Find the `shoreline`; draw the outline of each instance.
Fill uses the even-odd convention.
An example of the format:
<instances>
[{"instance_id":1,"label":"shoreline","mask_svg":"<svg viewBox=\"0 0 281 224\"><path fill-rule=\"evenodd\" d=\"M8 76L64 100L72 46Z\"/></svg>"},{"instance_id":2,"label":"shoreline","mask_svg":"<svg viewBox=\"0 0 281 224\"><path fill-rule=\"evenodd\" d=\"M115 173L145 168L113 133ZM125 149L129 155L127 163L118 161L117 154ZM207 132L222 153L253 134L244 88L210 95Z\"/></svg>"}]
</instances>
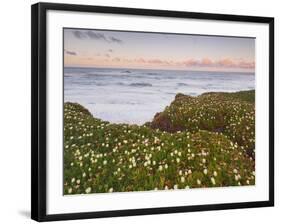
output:
<instances>
[{"instance_id":1,"label":"shoreline","mask_svg":"<svg viewBox=\"0 0 281 224\"><path fill-rule=\"evenodd\" d=\"M240 94L247 93L255 93L255 89L252 89L248 90L244 90L229 92L219 92L213 91L209 92L205 92L198 95L188 95L180 93L175 94L175 98L174 96L175 99L177 95L180 94L190 97L196 98L204 95L213 94L237 94L242 93ZM120 124L120 125L124 124L129 125L133 125L142 126L152 121L156 114L160 113L162 111L157 112L156 111L154 115L150 120L143 122L145 123L139 124L135 123L117 122L111 122L107 120L105 120L101 118L94 116L86 106L78 102L65 101L64 104L69 103L73 103L78 104L85 108L86 109L90 112L92 116L96 118L112 124ZM165 105L164 108L168 106L170 105Z\"/></svg>"}]
</instances>

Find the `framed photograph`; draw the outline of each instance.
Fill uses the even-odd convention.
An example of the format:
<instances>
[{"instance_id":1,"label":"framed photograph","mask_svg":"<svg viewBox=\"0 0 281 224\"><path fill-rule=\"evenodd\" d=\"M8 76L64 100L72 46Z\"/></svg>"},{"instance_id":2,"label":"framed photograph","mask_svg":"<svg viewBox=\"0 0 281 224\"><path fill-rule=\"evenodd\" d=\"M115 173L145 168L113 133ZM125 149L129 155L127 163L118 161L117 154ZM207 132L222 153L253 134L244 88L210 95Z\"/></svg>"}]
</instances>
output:
<instances>
[{"instance_id":1,"label":"framed photograph","mask_svg":"<svg viewBox=\"0 0 281 224\"><path fill-rule=\"evenodd\" d=\"M274 206L274 18L143 9L45 3L32 5L32 220L45 221L138 215L228 209Z\"/></svg>"}]
</instances>

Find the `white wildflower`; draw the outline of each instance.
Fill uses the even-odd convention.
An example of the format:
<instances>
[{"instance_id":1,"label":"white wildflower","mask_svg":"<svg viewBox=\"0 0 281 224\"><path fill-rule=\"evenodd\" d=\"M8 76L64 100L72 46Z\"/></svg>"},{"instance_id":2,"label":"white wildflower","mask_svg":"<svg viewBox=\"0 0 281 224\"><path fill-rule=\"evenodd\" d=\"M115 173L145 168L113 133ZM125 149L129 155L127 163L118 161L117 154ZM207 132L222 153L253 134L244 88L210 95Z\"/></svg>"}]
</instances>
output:
<instances>
[{"instance_id":1,"label":"white wildflower","mask_svg":"<svg viewBox=\"0 0 281 224\"><path fill-rule=\"evenodd\" d=\"M215 179L214 177L211 177L211 181L214 186L216 184Z\"/></svg>"},{"instance_id":2,"label":"white wildflower","mask_svg":"<svg viewBox=\"0 0 281 224\"><path fill-rule=\"evenodd\" d=\"M162 171L163 170L163 166L161 164L158 169L160 170L158 171Z\"/></svg>"},{"instance_id":3,"label":"white wildflower","mask_svg":"<svg viewBox=\"0 0 281 224\"><path fill-rule=\"evenodd\" d=\"M206 176L208 172L208 170L206 168L203 170L203 172Z\"/></svg>"},{"instance_id":4,"label":"white wildflower","mask_svg":"<svg viewBox=\"0 0 281 224\"><path fill-rule=\"evenodd\" d=\"M181 182L184 183L185 181L185 177L183 175L181 178Z\"/></svg>"},{"instance_id":5,"label":"white wildflower","mask_svg":"<svg viewBox=\"0 0 281 224\"><path fill-rule=\"evenodd\" d=\"M91 187L88 187L85 191L87 194L91 192Z\"/></svg>"}]
</instances>

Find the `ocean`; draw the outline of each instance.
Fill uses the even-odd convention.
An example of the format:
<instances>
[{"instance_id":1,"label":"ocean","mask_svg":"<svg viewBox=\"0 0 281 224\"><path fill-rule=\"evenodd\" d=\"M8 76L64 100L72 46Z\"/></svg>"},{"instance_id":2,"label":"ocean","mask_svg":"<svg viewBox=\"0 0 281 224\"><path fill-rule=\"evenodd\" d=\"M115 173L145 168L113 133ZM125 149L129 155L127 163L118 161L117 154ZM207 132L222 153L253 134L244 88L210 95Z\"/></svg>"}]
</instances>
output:
<instances>
[{"instance_id":1,"label":"ocean","mask_svg":"<svg viewBox=\"0 0 281 224\"><path fill-rule=\"evenodd\" d=\"M99 68L92 68L64 67L64 102L76 102L86 107L97 118L114 123L143 124L148 121L151 121L156 113L164 110L174 99L177 93L181 93L193 96L199 95L205 92L233 92L243 90L250 90L255 89L255 73L220 72L206 71L184 71L133 69Z\"/></svg>"}]
</instances>

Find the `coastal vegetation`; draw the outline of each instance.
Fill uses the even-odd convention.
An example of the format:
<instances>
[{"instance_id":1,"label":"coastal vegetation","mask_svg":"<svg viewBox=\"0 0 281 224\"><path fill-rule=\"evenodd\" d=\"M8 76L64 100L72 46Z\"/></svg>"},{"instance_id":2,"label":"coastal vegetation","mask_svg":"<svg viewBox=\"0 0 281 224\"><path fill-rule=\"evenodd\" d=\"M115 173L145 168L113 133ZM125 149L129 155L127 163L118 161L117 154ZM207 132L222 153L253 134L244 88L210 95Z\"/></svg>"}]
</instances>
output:
<instances>
[{"instance_id":1,"label":"coastal vegetation","mask_svg":"<svg viewBox=\"0 0 281 224\"><path fill-rule=\"evenodd\" d=\"M161 112L157 113L151 122L141 125L115 124L93 117L91 113L80 104L67 102L64 105L64 194L81 194L157 190L163 190L250 185L255 185L255 92L254 90L232 93L205 93L197 97L193 97L178 93L174 101Z\"/></svg>"}]
</instances>

